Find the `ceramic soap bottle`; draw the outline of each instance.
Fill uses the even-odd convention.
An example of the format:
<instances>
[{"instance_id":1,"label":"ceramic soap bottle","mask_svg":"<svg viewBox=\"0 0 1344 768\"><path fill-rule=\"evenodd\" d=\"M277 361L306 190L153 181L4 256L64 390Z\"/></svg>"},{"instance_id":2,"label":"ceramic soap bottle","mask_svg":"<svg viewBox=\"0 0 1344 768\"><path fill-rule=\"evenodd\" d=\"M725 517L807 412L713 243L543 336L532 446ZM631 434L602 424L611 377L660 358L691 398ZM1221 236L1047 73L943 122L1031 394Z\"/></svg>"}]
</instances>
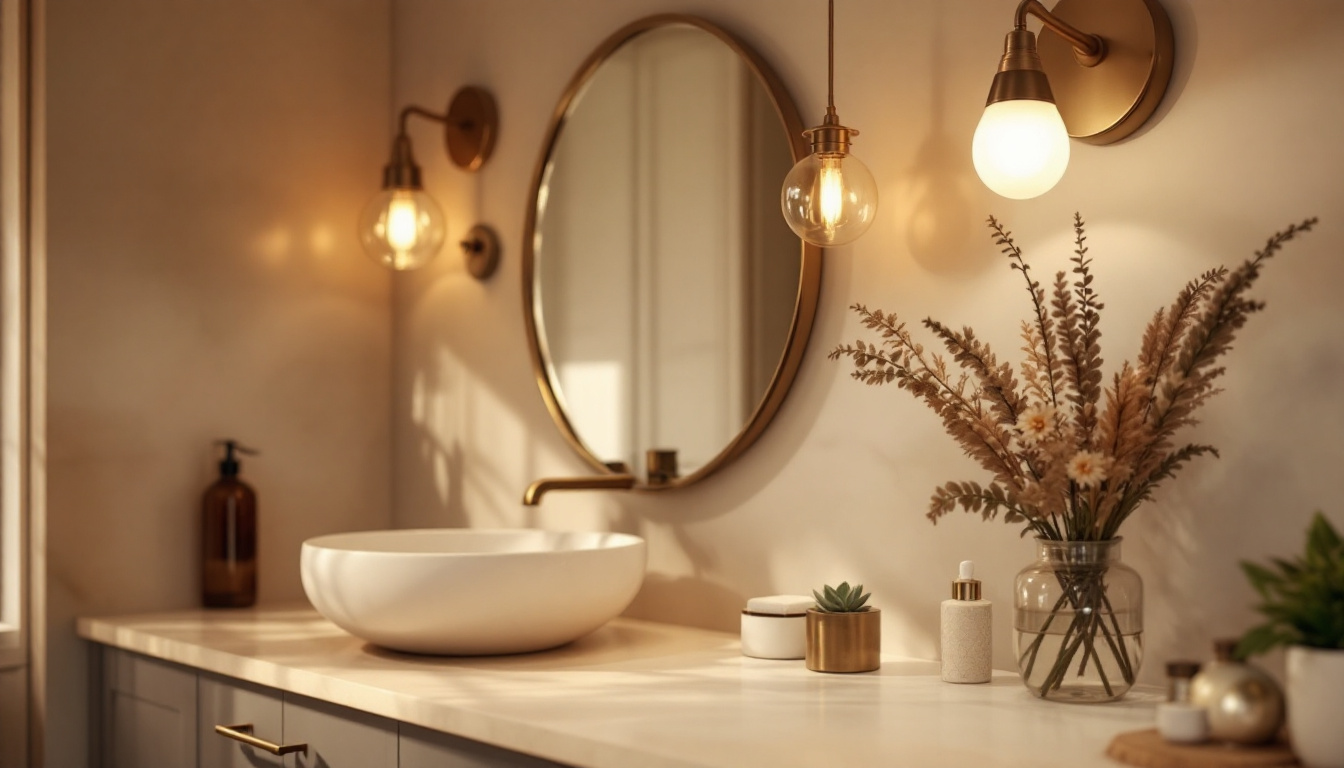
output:
<instances>
[{"instance_id":1,"label":"ceramic soap bottle","mask_svg":"<svg viewBox=\"0 0 1344 768\"><path fill-rule=\"evenodd\" d=\"M206 607L248 607L255 603L257 588L257 500L254 490L239 479L240 465L234 453L256 455L256 451L243 447L233 440L224 440L219 443L225 447L225 457L219 464L219 479L205 490L202 503L203 523L202 604Z\"/></svg>"}]
</instances>

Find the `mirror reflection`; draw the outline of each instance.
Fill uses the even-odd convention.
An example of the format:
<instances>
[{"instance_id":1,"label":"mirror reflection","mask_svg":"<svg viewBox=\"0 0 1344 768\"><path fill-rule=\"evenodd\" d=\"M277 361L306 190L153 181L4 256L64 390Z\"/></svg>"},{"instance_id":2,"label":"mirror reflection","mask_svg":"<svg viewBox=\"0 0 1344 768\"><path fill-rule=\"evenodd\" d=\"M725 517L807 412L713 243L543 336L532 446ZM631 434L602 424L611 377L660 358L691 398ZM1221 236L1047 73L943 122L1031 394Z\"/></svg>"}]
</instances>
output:
<instances>
[{"instance_id":1,"label":"mirror reflection","mask_svg":"<svg viewBox=\"0 0 1344 768\"><path fill-rule=\"evenodd\" d=\"M794 146L773 93L739 50L700 26L673 22L644 30L613 48L572 91L540 173L532 235L531 294L540 357L558 421L596 463L624 462L642 475L646 450L676 450L680 477L700 472L739 438L762 405L781 367L795 322L804 252L779 212L779 186L794 162Z\"/></svg>"}]
</instances>

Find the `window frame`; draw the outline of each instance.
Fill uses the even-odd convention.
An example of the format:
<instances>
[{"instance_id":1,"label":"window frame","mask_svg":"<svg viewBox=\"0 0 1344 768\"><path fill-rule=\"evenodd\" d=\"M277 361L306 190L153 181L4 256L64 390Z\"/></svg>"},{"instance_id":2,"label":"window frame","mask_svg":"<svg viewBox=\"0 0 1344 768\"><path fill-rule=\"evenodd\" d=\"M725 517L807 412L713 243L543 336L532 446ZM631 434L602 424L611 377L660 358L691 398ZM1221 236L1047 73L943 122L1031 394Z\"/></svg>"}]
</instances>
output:
<instances>
[{"instance_id":1,"label":"window frame","mask_svg":"<svg viewBox=\"0 0 1344 768\"><path fill-rule=\"evenodd\" d=\"M30 246L32 227L30 200L31 156L30 2L26 0L4 0L0 2L0 574L0 671L26 666L31 632L29 597L31 575L29 569L31 463L30 458L32 382L30 378L32 350Z\"/></svg>"}]
</instances>

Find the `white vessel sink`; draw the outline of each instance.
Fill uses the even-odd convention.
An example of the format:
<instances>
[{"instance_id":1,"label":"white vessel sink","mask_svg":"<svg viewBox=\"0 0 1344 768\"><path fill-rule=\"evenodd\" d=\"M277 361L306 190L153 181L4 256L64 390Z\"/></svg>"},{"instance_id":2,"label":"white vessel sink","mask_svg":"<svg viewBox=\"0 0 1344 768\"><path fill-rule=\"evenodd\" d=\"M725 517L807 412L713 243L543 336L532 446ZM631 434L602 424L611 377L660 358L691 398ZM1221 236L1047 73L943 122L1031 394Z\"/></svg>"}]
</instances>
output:
<instances>
[{"instance_id":1,"label":"white vessel sink","mask_svg":"<svg viewBox=\"0 0 1344 768\"><path fill-rule=\"evenodd\" d=\"M640 537L617 533L522 530L423 529L373 531L325 535L303 542L301 556L302 584L311 603L323 616L350 633L379 646L415 653L449 655L483 655L522 653L555 647L586 635L620 613L636 597L645 573L646 544Z\"/></svg>"}]
</instances>

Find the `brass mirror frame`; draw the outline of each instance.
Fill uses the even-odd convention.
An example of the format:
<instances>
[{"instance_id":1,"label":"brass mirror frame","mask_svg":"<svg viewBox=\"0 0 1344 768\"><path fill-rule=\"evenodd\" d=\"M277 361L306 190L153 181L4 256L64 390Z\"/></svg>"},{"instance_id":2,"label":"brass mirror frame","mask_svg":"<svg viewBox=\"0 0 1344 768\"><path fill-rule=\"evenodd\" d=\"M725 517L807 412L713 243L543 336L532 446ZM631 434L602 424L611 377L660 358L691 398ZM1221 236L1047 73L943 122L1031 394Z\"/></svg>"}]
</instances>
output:
<instances>
[{"instance_id":1,"label":"brass mirror frame","mask_svg":"<svg viewBox=\"0 0 1344 768\"><path fill-rule=\"evenodd\" d=\"M573 449L599 474L612 474L614 470L593 454L577 433L562 406L551 380L548 350L539 330L535 237L538 220L537 202L546 169L574 100L599 67L622 46L639 35L667 25L689 25L707 32L730 47L769 93L776 113L787 134L794 164L810 153L798 107L776 73L753 49L727 31L703 19L686 14L659 14L636 20L608 36L586 59L569 82L555 109L533 175L523 236L522 287L526 331L535 378L549 413ZM688 486L717 472L752 446L778 413L801 364L810 336L820 295L822 248L800 240L801 264L794 313L779 363L761 400L737 436L712 459L692 473L661 484L637 483L634 491L660 491ZM645 446L645 450L661 446Z\"/></svg>"}]
</instances>

